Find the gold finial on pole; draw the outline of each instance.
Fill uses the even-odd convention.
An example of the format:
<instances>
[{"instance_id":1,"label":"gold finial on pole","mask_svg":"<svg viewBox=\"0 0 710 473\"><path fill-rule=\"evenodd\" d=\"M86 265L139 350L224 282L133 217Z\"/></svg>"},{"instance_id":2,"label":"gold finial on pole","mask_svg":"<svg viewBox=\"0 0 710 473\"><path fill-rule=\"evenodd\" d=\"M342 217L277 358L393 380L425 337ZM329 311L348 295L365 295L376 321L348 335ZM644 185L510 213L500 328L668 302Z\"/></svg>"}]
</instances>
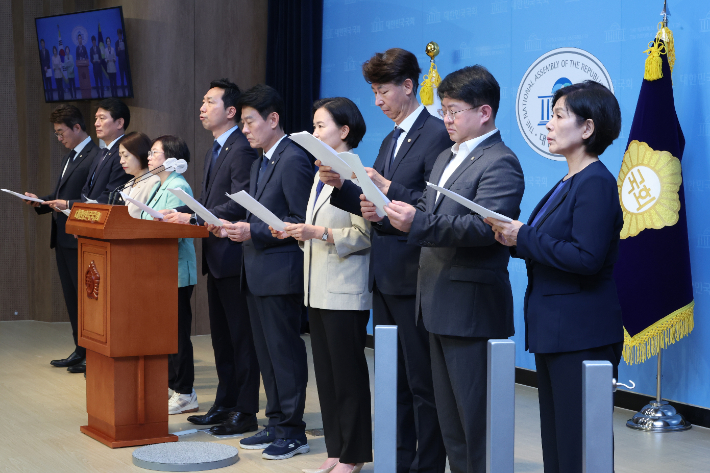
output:
<instances>
[{"instance_id":1,"label":"gold finial on pole","mask_svg":"<svg viewBox=\"0 0 710 473\"><path fill-rule=\"evenodd\" d=\"M426 45L425 53L430 57L430 61L432 61L433 62L435 57L439 54L440 50L439 51L439 46L436 42L432 41Z\"/></svg>"}]
</instances>

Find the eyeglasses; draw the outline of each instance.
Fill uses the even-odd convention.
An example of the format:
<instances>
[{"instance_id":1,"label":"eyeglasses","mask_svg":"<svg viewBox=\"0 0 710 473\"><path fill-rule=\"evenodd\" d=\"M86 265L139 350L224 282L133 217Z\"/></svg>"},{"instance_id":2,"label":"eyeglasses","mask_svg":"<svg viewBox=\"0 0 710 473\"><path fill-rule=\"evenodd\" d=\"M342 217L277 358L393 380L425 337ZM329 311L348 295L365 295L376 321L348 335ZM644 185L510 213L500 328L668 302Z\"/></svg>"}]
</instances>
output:
<instances>
[{"instance_id":1,"label":"eyeglasses","mask_svg":"<svg viewBox=\"0 0 710 473\"><path fill-rule=\"evenodd\" d=\"M54 132L54 135L58 138L62 138L64 133L66 132Z\"/></svg>"},{"instance_id":2,"label":"eyeglasses","mask_svg":"<svg viewBox=\"0 0 710 473\"><path fill-rule=\"evenodd\" d=\"M456 114L470 110L476 109L477 108L481 106L477 106L475 107L470 107L472 108L456 111L447 110L439 109L438 112L439 116L443 119L449 116L451 120L454 120Z\"/></svg>"},{"instance_id":3,"label":"eyeglasses","mask_svg":"<svg viewBox=\"0 0 710 473\"><path fill-rule=\"evenodd\" d=\"M166 154L162 151L156 151L150 150L148 154L149 157L156 157L161 154L163 155Z\"/></svg>"}]
</instances>

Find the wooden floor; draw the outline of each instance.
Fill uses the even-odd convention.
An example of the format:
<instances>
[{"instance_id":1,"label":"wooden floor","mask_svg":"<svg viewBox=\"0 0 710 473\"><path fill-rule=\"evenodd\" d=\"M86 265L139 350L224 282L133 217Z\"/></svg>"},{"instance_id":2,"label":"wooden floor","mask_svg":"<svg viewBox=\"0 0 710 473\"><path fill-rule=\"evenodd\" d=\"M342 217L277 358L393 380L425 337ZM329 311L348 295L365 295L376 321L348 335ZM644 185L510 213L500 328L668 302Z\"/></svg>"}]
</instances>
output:
<instances>
[{"instance_id":1,"label":"wooden floor","mask_svg":"<svg viewBox=\"0 0 710 473\"><path fill-rule=\"evenodd\" d=\"M100 472L147 471L131 465L133 448L110 449L79 432L79 426L86 423L84 377L49 365L49 360L64 357L72 351L69 323L20 322L0 322L0 468L0 472ZM688 432L671 434L650 434L633 431L623 425L632 412L617 409L615 414L616 472L674 473L710 471L710 430L695 427ZM515 472L543 472L539 432L539 416L536 390L516 385L516 429ZM302 468L315 468L326 458L323 436L309 436L311 453L282 461L263 461L260 451L239 450L240 462L224 471L263 472L300 472ZM194 336L196 386L201 412L208 410L213 400L217 382L210 336ZM312 367L309 380L305 419L309 430L322 428ZM170 416L170 432L193 428L184 415ZM204 432L181 438L181 441L216 441ZM220 441L236 446L239 438ZM305 336L311 368L310 340ZM261 398L262 416L266 399L262 389ZM362 472L373 472L373 466L369 463ZM373 353L368 349L368 361L372 367ZM259 417L259 423L265 423L265 418Z\"/></svg>"}]
</instances>

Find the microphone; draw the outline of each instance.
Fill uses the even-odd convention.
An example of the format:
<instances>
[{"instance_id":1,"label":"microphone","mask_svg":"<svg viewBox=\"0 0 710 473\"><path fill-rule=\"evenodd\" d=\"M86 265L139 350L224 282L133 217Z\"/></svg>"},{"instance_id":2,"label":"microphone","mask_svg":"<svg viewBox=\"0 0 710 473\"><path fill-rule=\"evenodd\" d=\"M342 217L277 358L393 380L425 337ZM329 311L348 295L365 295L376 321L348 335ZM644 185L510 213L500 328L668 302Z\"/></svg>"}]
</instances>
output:
<instances>
[{"instance_id":1,"label":"microphone","mask_svg":"<svg viewBox=\"0 0 710 473\"><path fill-rule=\"evenodd\" d=\"M136 184L164 171L174 171L180 174L184 173L187 169L188 165L186 161L182 159L168 158L162 165L152 170L135 177L124 184L119 186L109 194L109 205L114 205L120 198L120 192Z\"/></svg>"}]
</instances>

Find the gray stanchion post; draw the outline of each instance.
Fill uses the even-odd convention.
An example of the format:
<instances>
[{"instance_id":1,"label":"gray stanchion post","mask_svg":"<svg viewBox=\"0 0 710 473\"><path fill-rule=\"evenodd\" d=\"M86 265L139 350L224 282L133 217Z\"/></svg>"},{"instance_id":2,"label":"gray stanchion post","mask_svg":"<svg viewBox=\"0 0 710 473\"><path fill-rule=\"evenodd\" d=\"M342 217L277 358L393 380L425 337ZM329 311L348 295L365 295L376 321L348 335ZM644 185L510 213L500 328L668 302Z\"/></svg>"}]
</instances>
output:
<instances>
[{"instance_id":1,"label":"gray stanchion post","mask_svg":"<svg viewBox=\"0 0 710 473\"><path fill-rule=\"evenodd\" d=\"M611 363L607 361L583 361L583 395L582 399L583 407L583 473L613 473L613 423L613 368Z\"/></svg>"},{"instance_id":2,"label":"gray stanchion post","mask_svg":"<svg viewBox=\"0 0 710 473\"><path fill-rule=\"evenodd\" d=\"M396 471L397 413L397 374L398 348L397 327L380 325L375 328L375 375L374 466L375 473L390 473Z\"/></svg>"},{"instance_id":3,"label":"gray stanchion post","mask_svg":"<svg viewBox=\"0 0 710 473\"><path fill-rule=\"evenodd\" d=\"M487 350L488 359L487 376L487 411L486 434L486 473L514 473L514 440L515 418L515 342L503 338L502 340L489 340Z\"/></svg>"}]
</instances>

